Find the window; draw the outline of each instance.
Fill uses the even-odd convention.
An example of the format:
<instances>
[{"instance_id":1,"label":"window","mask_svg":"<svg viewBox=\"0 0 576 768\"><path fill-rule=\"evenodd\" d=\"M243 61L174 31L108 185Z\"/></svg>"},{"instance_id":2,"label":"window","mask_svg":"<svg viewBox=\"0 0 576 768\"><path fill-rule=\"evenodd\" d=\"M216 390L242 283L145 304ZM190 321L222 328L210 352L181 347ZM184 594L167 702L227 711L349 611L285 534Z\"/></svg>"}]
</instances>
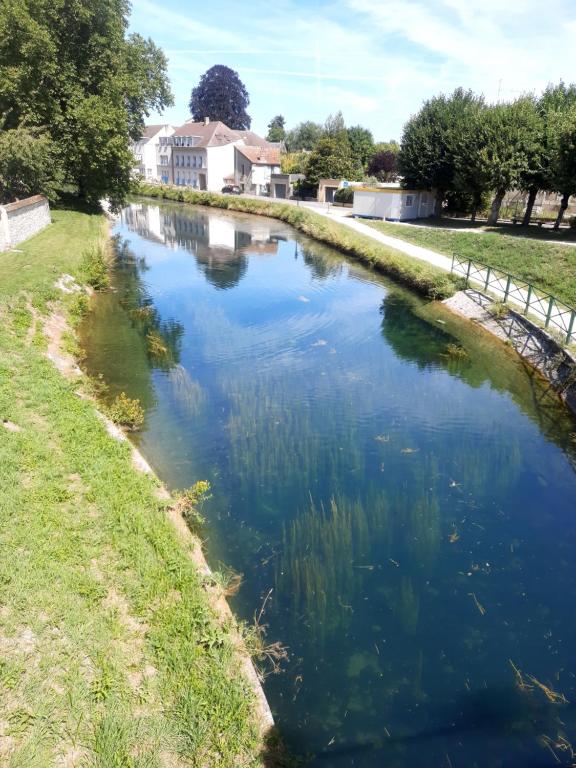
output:
<instances>
[{"instance_id":1,"label":"window","mask_svg":"<svg viewBox=\"0 0 576 768\"><path fill-rule=\"evenodd\" d=\"M407 195L405 201L405 205L406 207L410 207L413 206L413 195Z\"/></svg>"},{"instance_id":2,"label":"window","mask_svg":"<svg viewBox=\"0 0 576 768\"><path fill-rule=\"evenodd\" d=\"M191 163L190 159L190 155L188 155L187 158L187 166L190 167Z\"/></svg>"}]
</instances>

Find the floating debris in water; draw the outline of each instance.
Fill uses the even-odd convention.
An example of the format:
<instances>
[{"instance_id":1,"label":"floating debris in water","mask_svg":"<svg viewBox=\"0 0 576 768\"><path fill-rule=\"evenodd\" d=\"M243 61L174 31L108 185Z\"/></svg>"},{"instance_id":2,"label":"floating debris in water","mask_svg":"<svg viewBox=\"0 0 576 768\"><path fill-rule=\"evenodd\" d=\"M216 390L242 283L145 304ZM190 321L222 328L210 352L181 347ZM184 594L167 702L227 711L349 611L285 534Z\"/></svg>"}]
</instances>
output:
<instances>
[{"instance_id":1,"label":"floating debris in water","mask_svg":"<svg viewBox=\"0 0 576 768\"><path fill-rule=\"evenodd\" d=\"M481 615L485 615L486 611L484 607L482 605L478 600L474 592L470 593L468 593L473 599L474 602Z\"/></svg>"},{"instance_id":2,"label":"floating debris in water","mask_svg":"<svg viewBox=\"0 0 576 768\"><path fill-rule=\"evenodd\" d=\"M417 448L412 448L409 447L401 449L401 453L404 454L413 454L418 452L420 450Z\"/></svg>"},{"instance_id":3,"label":"floating debris in water","mask_svg":"<svg viewBox=\"0 0 576 768\"><path fill-rule=\"evenodd\" d=\"M385 443L389 442L390 438L389 435L378 435L374 437L374 441Z\"/></svg>"},{"instance_id":4,"label":"floating debris in water","mask_svg":"<svg viewBox=\"0 0 576 768\"><path fill-rule=\"evenodd\" d=\"M454 526L454 531L450 534L449 539L450 543L454 543L458 541L460 537L458 533L456 528Z\"/></svg>"}]
</instances>

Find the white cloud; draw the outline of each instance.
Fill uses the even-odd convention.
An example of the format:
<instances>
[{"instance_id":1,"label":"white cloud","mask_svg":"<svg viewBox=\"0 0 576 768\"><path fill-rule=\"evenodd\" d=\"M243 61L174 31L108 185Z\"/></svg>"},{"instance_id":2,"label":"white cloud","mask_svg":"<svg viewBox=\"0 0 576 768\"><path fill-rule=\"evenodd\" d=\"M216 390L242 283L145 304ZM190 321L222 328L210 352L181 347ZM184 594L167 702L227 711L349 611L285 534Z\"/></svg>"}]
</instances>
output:
<instances>
[{"instance_id":1,"label":"white cloud","mask_svg":"<svg viewBox=\"0 0 576 768\"><path fill-rule=\"evenodd\" d=\"M522 91L542 89L549 81L576 78L576 8L571 0L548 0L544 14L540 0L423 0L337 0L327 5L297 0L277 0L272 6L261 0L252 0L249 14L239 12L235 0L214 0L199 13L196 7L164 0L133 0L133 28L151 36L167 51L178 106L167 115L174 123L185 119L190 91L204 70L218 62L238 70L250 93L254 128L262 132L273 114L283 113L290 125L305 119L321 120L340 109L349 124L365 123L378 138L398 137L405 120L418 109L423 100L441 91L448 92L461 85L484 93L489 100L514 97Z\"/></svg>"}]
</instances>

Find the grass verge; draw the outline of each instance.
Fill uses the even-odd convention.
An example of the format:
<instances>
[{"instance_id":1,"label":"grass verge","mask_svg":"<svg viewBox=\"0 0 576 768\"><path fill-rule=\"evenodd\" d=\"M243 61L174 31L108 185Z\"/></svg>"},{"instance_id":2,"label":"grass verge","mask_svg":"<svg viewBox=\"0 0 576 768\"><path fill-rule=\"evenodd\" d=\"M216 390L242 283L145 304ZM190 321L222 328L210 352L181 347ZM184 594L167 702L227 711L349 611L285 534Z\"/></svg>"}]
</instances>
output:
<instances>
[{"instance_id":1,"label":"grass verge","mask_svg":"<svg viewBox=\"0 0 576 768\"><path fill-rule=\"evenodd\" d=\"M156 479L133 469L130 444L111 439L92 402L75 394L83 381L65 379L46 356L47 344L43 328L47 312L78 312L78 293L63 294L53 283L65 272L82 281L88 252L90 266L106 238L106 223L102 216L59 210L51 226L13 252L0 254L0 627L0 764L7 767L84 766L103 768L175 768L179 766L261 766L263 746L256 721L254 693L238 666L238 632L231 622L224 627L212 606L212 586L193 564L187 544L167 516L170 500L163 499Z\"/></svg>"},{"instance_id":2,"label":"grass verge","mask_svg":"<svg viewBox=\"0 0 576 768\"><path fill-rule=\"evenodd\" d=\"M401 225L385 222L366 222L370 226L383 233L451 257L454 252L461 257L475 260L510 273L553 295L569 305L576 307L576 247L522 236L486 231L480 233L453 231L436 226L426 227L419 225ZM516 232L520 233L521 229L516 227Z\"/></svg>"},{"instance_id":3,"label":"grass verge","mask_svg":"<svg viewBox=\"0 0 576 768\"><path fill-rule=\"evenodd\" d=\"M261 200L145 184L140 184L134 191L139 195L266 216L284 221L305 234L335 248L428 297L440 299L452 296L461 282L439 269L380 244L338 223L307 209L293 205L273 202L265 198Z\"/></svg>"}]
</instances>

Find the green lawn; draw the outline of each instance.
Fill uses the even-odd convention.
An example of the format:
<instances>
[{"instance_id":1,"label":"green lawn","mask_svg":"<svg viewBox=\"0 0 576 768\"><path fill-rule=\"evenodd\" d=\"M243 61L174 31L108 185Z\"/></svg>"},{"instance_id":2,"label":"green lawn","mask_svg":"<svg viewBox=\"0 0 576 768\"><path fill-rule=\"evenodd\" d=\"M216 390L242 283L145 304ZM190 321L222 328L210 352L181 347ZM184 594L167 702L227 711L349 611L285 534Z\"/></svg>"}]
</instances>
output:
<instances>
[{"instance_id":1,"label":"green lawn","mask_svg":"<svg viewBox=\"0 0 576 768\"><path fill-rule=\"evenodd\" d=\"M455 253L461 257L473 259L515 275L554 295L569 305L576 307L576 246L556 244L537 237L524 237L519 234L504 234L500 231L494 232L472 232L454 231L436 226L430 227L375 221L366 222L373 228L386 234L449 256ZM521 232L521 227L516 227L515 233ZM446 227L452 226L447 222Z\"/></svg>"},{"instance_id":2,"label":"green lawn","mask_svg":"<svg viewBox=\"0 0 576 768\"><path fill-rule=\"evenodd\" d=\"M64 272L80 275L83 251L102 244L104 218L65 210L54 212L54 224L18 249L23 253L0 253L0 609L0 766L38 768L57 765L108 768L170 768L180 766L260 766L261 741L256 724L253 693L238 669L237 634L231 627L223 627L211 607L214 584L200 575L189 556L188 545L178 534L165 513L168 502L159 500L157 481L132 469L129 445L110 438L91 401L75 394L81 384L64 379L47 358L42 316L47 300L59 296L53 281ZM64 311L72 300L58 297L58 308Z\"/></svg>"}]
</instances>

